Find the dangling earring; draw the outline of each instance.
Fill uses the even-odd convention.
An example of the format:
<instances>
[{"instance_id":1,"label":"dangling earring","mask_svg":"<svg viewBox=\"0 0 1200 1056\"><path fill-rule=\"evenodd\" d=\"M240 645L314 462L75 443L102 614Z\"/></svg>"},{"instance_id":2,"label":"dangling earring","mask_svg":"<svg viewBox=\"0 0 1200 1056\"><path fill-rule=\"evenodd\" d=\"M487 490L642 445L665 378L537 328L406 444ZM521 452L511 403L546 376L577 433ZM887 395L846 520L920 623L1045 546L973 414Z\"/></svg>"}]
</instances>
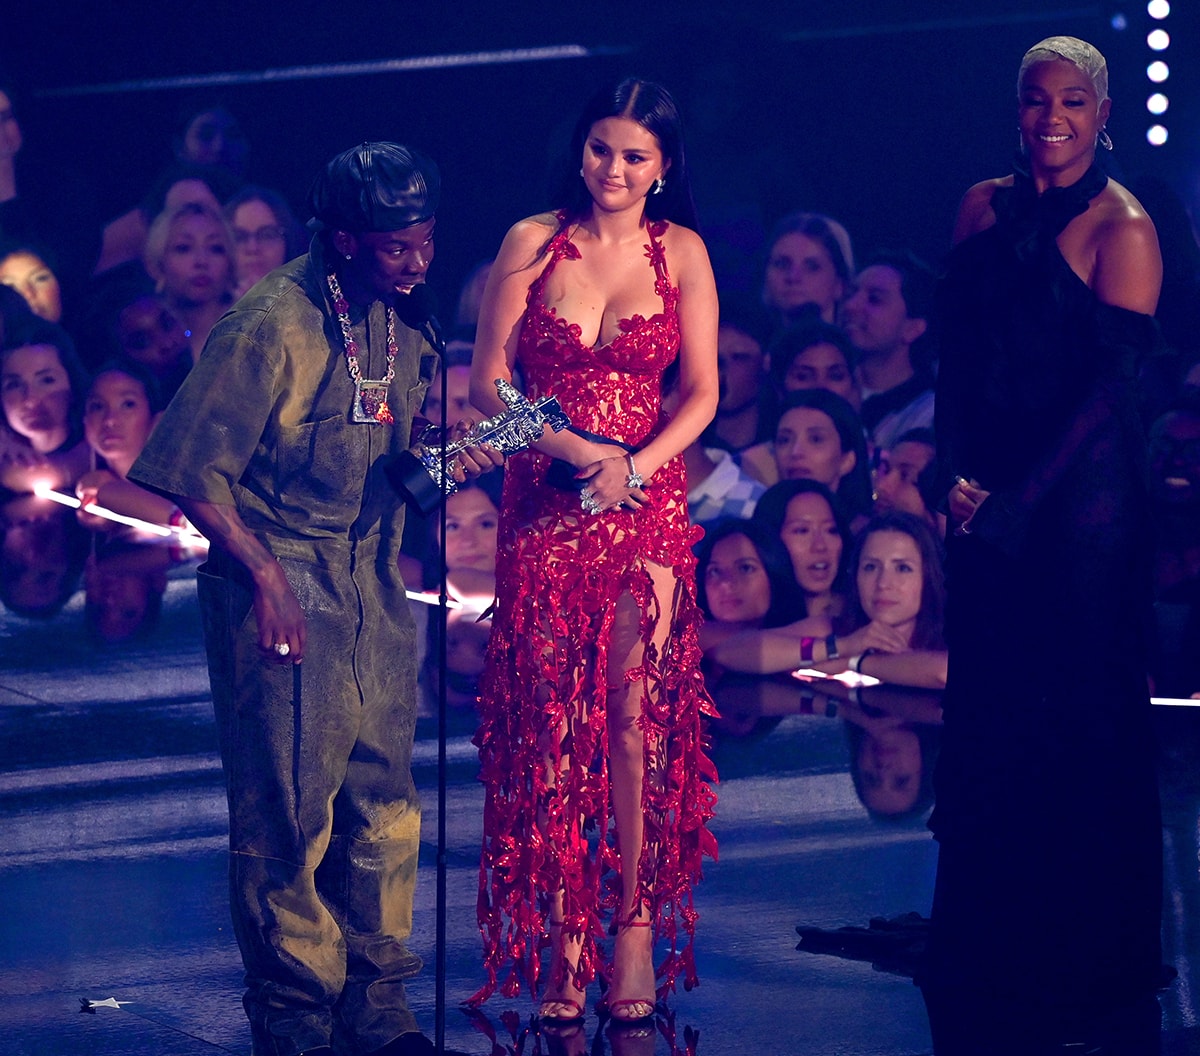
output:
<instances>
[{"instance_id":1,"label":"dangling earring","mask_svg":"<svg viewBox=\"0 0 1200 1056\"><path fill-rule=\"evenodd\" d=\"M661 176L655 180L651 193L656 194L661 194L665 186L665 177Z\"/></svg>"},{"instance_id":2,"label":"dangling earring","mask_svg":"<svg viewBox=\"0 0 1200 1056\"><path fill-rule=\"evenodd\" d=\"M1107 150L1112 151L1114 145L1111 137L1107 131L1106 127L1102 127L1097 138L1098 145Z\"/></svg>"}]
</instances>

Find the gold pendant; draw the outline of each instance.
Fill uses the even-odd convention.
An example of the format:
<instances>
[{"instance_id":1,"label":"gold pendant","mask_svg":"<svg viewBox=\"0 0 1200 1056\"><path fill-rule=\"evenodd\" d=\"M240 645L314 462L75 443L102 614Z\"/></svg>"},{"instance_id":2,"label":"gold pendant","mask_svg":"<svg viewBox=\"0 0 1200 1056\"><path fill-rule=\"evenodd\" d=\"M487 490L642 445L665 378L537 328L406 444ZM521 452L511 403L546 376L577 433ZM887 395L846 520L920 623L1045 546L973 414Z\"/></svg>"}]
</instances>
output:
<instances>
[{"instance_id":1,"label":"gold pendant","mask_svg":"<svg viewBox=\"0 0 1200 1056\"><path fill-rule=\"evenodd\" d=\"M351 418L352 422L360 424L391 423L393 419L387 400L389 383L387 379L360 379L355 381L355 398Z\"/></svg>"}]
</instances>

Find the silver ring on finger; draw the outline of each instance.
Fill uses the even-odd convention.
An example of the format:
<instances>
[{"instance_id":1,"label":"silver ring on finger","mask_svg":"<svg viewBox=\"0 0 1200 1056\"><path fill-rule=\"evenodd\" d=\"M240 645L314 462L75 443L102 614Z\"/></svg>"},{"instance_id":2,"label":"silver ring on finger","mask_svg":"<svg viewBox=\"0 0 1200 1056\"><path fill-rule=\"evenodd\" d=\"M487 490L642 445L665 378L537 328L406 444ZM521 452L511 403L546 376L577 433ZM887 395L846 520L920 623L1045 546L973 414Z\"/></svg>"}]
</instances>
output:
<instances>
[{"instance_id":1,"label":"silver ring on finger","mask_svg":"<svg viewBox=\"0 0 1200 1056\"><path fill-rule=\"evenodd\" d=\"M276 654L281 657L287 657L290 653L290 645L286 642L274 644L273 649Z\"/></svg>"}]
</instances>

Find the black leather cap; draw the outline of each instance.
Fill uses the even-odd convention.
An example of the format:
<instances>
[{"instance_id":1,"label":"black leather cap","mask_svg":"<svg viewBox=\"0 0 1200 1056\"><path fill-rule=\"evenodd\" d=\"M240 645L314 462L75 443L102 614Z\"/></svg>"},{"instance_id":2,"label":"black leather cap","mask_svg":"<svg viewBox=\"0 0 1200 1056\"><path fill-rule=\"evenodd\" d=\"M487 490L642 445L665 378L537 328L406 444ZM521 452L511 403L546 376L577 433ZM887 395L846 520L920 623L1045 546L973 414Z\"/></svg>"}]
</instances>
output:
<instances>
[{"instance_id":1,"label":"black leather cap","mask_svg":"<svg viewBox=\"0 0 1200 1056\"><path fill-rule=\"evenodd\" d=\"M412 148L391 142L365 142L332 159L315 179L309 192L308 203L313 216L308 226L316 231L324 228L353 232L383 232L399 230L425 222L434 216L440 199L440 174L432 159Z\"/></svg>"}]
</instances>

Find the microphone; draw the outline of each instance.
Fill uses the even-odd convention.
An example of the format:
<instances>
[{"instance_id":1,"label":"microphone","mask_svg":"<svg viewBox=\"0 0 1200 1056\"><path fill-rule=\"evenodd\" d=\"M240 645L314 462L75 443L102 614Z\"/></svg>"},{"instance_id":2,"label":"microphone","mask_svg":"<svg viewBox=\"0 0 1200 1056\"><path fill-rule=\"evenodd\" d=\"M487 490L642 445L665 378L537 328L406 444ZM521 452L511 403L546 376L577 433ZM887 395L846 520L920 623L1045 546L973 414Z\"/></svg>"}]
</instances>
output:
<instances>
[{"instance_id":1,"label":"microphone","mask_svg":"<svg viewBox=\"0 0 1200 1056\"><path fill-rule=\"evenodd\" d=\"M394 300L394 307L398 317L408 327L426 335L437 351L444 353L445 345L440 324L436 317L437 304L435 295L425 283L418 283L407 294L398 292Z\"/></svg>"}]
</instances>

